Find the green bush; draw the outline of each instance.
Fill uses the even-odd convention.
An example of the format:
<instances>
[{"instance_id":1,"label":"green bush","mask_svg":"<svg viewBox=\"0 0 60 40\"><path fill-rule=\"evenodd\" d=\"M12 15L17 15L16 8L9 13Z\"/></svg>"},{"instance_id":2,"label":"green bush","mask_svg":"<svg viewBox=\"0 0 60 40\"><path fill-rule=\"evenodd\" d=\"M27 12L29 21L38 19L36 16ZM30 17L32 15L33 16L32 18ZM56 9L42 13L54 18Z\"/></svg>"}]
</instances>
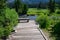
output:
<instances>
[{"instance_id":1,"label":"green bush","mask_svg":"<svg viewBox=\"0 0 60 40\"><path fill-rule=\"evenodd\" d=\"M54 34L58 34L59 35L60 28L59 24L60 26L60 15L58 14L54 14L53 16L52 14L52 18L54 21L54 27L52 29Z\"/></svg>"},{"instance_id":2,"label":"green bush","mask_svg":"<svg viewBox=\"0 0 60 40\"><path fill-rule=\"evenodd\" d=\"M58 14L60 14L60 9L57 9L55 13Z\"/></svg>"},{"instance_id":3,"label":"green bush","mask_svg":"<svg viewBox=\"0 0 60 40\"><path fill-rule=\"evenodd\" d=\"M41 28L46 28L50 27L51 21L50 23L49 19L50 21L49 16L43 14L39 16L38 16L36 20L39 24Z\"/></svg>"},{"instance_id":4,"label":"green bush","mask_svg":"<svg viewBox=\"0 0 60 40\"><path fill-rule=\"evenodd\" d=\"M60 22L59 22L55 24L53 29L53 33L57 36L60 36Z\"/></svg>"},{"instance_id":5,"label":"green bush","mask_svg":"<svg viewBox=\"0 0 60 40\"><path fill-rule=\"evenodd\" d=\"M60 15L58 14L54 14L51 16L51 20L52 18L56 24L58 22L60 21Z\"/></svg>"},{"instance_id":6,"label":"green bush","mask_svg":"<svg viewBox=\"0 0 60 40\"><path fill-rule=\"evenodd\" d=\"M14 25L13 26L17 24L18 22L18 15L14 9L10 10L11 9L7 9L6 12L6 18L7 18L13 23L10 23Z\"/></svg>"},{"instance_id":7,"label":"green bush","mask_svg":"<svg viewBox=\"0 0 60 40\"><path fill-rule=\"evenodd\" d=\"M7 8L4 13L6 14L2 15L4 14L0 14L0 38L6 36L4 37L8 37L8 36L11 32L12 31L14 26L17 25L18 21L18 16L16 12L14 11L16 10L12 10Z\"/></svg>"}]
</instances>

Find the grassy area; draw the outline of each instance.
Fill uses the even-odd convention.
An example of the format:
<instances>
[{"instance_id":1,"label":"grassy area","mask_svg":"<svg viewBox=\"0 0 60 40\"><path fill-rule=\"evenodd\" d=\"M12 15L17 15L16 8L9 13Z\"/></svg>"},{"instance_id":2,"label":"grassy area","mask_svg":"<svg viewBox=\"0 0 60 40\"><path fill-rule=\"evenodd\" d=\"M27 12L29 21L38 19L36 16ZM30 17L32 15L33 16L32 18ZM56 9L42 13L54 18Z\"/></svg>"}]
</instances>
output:
<instances>
[{"instance_id":1,"label":"grassy area","mask_svg":"<svg viewBox=\"0 0 60 40\"><path fill-rule=\"evenodd\" d=\"M42 29L43 32L48 39L49 40L55 40L55 37L51 35L51 34L48 30L44 29Z\"/></svg>"},{"instance_id":2,"label":"grassy area","mask_svg":"<svg viewBox=\"0 0 60 40\"><path fill-rule=\"evenodd\" d=\"M42 13L46 13L45 14L49 12L48 9L41 9L33 8L29 8L27 14L28 15L38 15Z\"/></svg>"}]
</instances>

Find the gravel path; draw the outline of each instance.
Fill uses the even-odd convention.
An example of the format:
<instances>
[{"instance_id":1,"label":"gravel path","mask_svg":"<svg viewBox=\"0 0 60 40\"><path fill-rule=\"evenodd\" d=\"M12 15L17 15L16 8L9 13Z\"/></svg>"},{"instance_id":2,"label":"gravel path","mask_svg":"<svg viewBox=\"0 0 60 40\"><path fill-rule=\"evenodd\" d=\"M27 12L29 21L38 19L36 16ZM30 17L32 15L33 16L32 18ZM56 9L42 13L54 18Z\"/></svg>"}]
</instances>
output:
<instances>
[{"instance_id":1,"label":"gravel path","mask_svg":"<svg viewBox=\"0 0 60 40\"><path fill-rule=\"evenodd\" d=\"M10 36L8 40L45 40L38 29L37 30L38 25L36 25L34 20L31 20L27 23L18 23L18 24L15 29L16 31L16 33L14 33L11 35Z\"/></svg>"}]
</instances>

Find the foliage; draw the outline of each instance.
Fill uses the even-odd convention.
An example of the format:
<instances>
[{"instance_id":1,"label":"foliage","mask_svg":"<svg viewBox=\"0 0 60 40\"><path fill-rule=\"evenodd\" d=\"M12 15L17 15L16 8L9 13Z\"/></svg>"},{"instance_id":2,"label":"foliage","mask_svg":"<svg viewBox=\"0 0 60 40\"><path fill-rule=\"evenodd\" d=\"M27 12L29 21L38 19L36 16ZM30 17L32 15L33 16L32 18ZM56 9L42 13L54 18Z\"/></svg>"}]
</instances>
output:
<instances>
[{"instance_id":1,"label":"foliage","mask_svg":"<svg viewBox=\"0 0 60 40\"><path fill-rule=\"evenodd\" d=\"M27 5L23 3L22 4L20 0L15 0L15 7L14 7L19 16L22 15L26 14L27 12L28 7L27 6Z\"/></svg>"},{"instance_id":2,"label":"foliage","mask_svg":"<svg viewBox=\"0 0 60 40\"><path fill-rule=\"evenodd\" d=\"M6 0L0 0L0 9L4 9L6 6Z\"/></svg>"},{"instance_id":3,"label":"foliage","mask_svg":"<svg viewBox=\"0 0 60 40\"><path fill-rule=\"evenodd\" d=\"M55 0L50 0L48 6L49 11L50 9L50 13L55 12Z\"/></svg>"},{"instance_id":4,"label":"foliage","mask_svg":"<svg viewBox=\"0 0 60 40\"><path fill-rule=\"evenodd\" d=\"M18 20L18 16L15 10L13 9L11 9L11 10L7 8L6 11L6 15L5 13L7 19L8 18L12 23L13 21L12 25L13 23L13 26L17 24Z\"/></svg>"},{"instance_id":5,"label":"foliage","mask_svg":"<svg viewBox=\"0 0 60 40\"><path fill-rule=\"evenodd\" d=\"M27 14L28 8L29 7L25 4L23 4L24 6L23 7L22 14Z\"/></svg>"},{"instance_id":6,"label":"foliage","mask_svg":"<svg viewBox=\"0 0 60 40\"><path fill-rule=\"evenodd\" d=\"M56 9L55 13L58 14L60 14L60 9Z\"/></svg>"},{"instance_id":7,"label":"foliage","mask_svg":"<svg viewBox=\"0 0 60 40\"><path fill-rule=\"evenodd\" d=\"M54 25L53 32L55 36L59 36L60 38L60 22L58 22Z\"/></svg>"},{"instance_id":8,"label":"foliage","mask_svg":"<svg viewBox=\"0 0 60 40\"><path fill-rule=\"evenodd\" d=\"M54 25L53 29L57 29L54 27L58 27L58 26L60 22L60 15L58 14L53 14L51 17L53 18L50 18L54 20Z\"/></svg>"},{"instance_id":9,"label":"foliage","mask_svg":"<svg viewBox=\"0 0 60 40\"><path fill-rule=\"evenodd\" d=\"M49 14L49 10L47 9L41 9L33 8L29 8L27 12L27 15L36 15L45 14Z\"/></svg>"},{"instance_id":10,"label":"foliage","mask_svg":"<svg viewBox=\"0 0 60 40\"><path fill-rule=\"evenodd\" d=\"M38 16L36 20L39 24L41 28L47 28L47 30L49 26L50 28L51 22L48 20L50 20L48 16L43 14L39 16Z\"/></svg>"},{"instance_id":11,"label":"foliage","mask_svg":"<svg viewBox=\"0 0 60 40\"><path fill-rule=\"evenodd\" d=\"M8 37L8 36L11 32L12 31L14 26L17 25L18 21L18 17L17 13L13 10L7 8L6 10L5 8L5 14L3 15L4 14L0 14L0 38L4 36Z\"/></svg>"},{"instance_id":12,"label":"foliage","mask_svg":"<svg viewBox=\"0 0 60 40\"><path fill-rule=\"evenodd\" d=\"M13 29L14 26L17 25L18 21L18 17L17 13L13 10L7 8L6 4L6 0L0 0L0 39L5 40L6 40L6 39L9 35Z\"/></svg>"},{"instance_id":13,"label":"foliage","mask_svg":"<svg viewBox=\"0 0 60 40\"><path fill-rule=\"evenodd\" d=\"M22 13L22 4L20 0L15 0L15 7L14 7L16 11L18 14L21 13Z\"/></svg>"}]
</instances>

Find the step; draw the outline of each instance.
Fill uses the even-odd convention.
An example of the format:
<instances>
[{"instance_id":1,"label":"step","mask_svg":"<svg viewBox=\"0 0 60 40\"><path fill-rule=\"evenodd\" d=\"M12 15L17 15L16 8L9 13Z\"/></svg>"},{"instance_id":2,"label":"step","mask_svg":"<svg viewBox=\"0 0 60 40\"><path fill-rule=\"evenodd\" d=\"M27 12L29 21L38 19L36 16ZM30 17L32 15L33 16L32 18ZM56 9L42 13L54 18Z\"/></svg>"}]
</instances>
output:
<instances>
[{"instance_id":1,"label":"step","mask_svg":"<svg viewBox=\"0 0 60 40\"><path fill-rule=\"evenodd\" d=\"M15 40L43 40L45 39L41 36L43 35L38 35L34 36L12 36L12 39Z\"/></svg>"},{"instance_id":2,"label":"step","mask_svg":"<svg viewBox=\"0 0 60 40\"><path fill-rule=\"evenodd\" d=\"M41 35L41 33L16 33L12 35L15 36L32 36L37 35Z\"/></svg>"}]
</instances>

